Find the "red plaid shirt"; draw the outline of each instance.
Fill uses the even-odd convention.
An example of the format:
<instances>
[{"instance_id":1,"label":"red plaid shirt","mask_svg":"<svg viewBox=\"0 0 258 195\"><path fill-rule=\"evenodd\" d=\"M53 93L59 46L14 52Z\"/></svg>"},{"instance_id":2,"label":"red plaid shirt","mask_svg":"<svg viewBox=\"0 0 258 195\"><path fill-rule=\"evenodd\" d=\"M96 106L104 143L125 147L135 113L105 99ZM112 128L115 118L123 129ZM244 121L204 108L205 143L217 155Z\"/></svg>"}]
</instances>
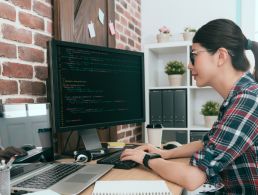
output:
<instances>
[{"instance_id":1,"label":"red plaid shirt","mask_svg":"<svg viewBox=\"0 0 258 195\"><path fill-rule=\"evenodd\" d=\"M215 185L224 184L224 187L226 194L240 194L253 195L258 194L258 85L254 80L250 73L245 73L230 92L228 97L223 103L220 108L218 119L214 124L211 130L203 137L204 148L193 155L191 159L191 164L199 168L207 174L208 183Z\"/></svg>"}]
</instances>

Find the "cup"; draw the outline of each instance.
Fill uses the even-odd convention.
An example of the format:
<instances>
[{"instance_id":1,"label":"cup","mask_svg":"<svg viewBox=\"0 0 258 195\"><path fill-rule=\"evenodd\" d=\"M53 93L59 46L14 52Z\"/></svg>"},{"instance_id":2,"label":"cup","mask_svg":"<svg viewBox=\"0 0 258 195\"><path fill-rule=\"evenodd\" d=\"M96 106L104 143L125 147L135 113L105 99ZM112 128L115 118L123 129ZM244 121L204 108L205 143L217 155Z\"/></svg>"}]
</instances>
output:
<instances>
[{"instance_id":1,"label":"cup","mask_svg":"<svg viewBox=\"0 0 258 195\"><path fill-rule=\"evenodd\" d=\"M148 139L148 143L149 143L158 147L161 147L162 133L162 125L160 124L150 124L146 126L147 130Z\"/></svg>"},{"instance_id":2,"label":"cup","mask_svg":"<svg viewBox=\"0 0 258 195\"><path fill-rule=\"evenodd\" d=\"M0 168L0 195L9 195L11 194L10 189L10 168L5 168L1 170Z\"/></svg>"},{"instance_id":3,"label":"cup","mask_svg":"<svg viewBox=\"0 0 258 195\"><path fill-rule=\"evenodd\" d=\"M52 147L51 136L51 129L49 128L41 128L43 129L38 129L38 134L39 138L42 148L48 148Z\"/></svg>"}]
</instances>

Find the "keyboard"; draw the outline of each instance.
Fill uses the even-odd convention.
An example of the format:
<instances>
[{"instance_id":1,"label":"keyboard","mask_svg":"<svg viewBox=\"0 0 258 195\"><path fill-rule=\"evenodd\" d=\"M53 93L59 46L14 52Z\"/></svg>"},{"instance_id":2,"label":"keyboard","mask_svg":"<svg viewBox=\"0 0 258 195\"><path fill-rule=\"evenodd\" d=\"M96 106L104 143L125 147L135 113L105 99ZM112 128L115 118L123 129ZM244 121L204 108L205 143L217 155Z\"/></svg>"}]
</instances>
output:
<instances>
[{"instance_id":1,"label":"keyboard","mask_svg":"<svg viewBox=\"0 0 258 195\"><path fill-rule=\"evenodd\" d=\"M120 156L123 151L124 150L119 150L121 151L118 151L107 156L97 161L97 164L110 164L114 165L114 168L123 169L130 169L135 167L139 165L139 164L135 162L130 160L122 161L120 160ZM129 148L132 148L137 147L137 145L135 146ZM128 148L127 146L126 148Z\"/></svg>"},{"instance_id":2,"label":"keyboard","mask_svg":"<svg viewBox=\"0 0 258 195\"><path fill-rule=\"evenodd\" d=\"M12 180L13 179L17 177L33 171L47 165L46 163L29 163L27 164L14 164L11 168L10 175Z\"/></svg>"},{"instance_id":3,"label":"keyboard","mask_svg":"<svg viewBox=\"0 0 258 195\"><path fill-rule=\"evenodd\" d=\"M53 185L65 177L73 173L83 167L84 167L84 165L74 164L57 164L57 165L50 169L44 172L34 176L15 185L13 186L16 187L30 188L39 189L46 189Z\"/></svg>"}]
</instances>

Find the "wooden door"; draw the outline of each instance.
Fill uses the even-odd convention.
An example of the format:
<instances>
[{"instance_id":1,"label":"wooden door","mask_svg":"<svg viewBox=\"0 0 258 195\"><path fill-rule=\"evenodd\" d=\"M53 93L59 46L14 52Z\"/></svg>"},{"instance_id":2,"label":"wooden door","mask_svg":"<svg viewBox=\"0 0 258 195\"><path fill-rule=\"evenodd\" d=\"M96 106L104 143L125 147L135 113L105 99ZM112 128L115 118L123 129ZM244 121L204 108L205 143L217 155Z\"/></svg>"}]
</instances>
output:
<instances>
[{"instance_id":1,"label":"wooden door","mask_svg":"<svg viewBox=\"0 0 258 195\"><path fill-rule=\"evenodd\" d=\"M108 22L111 21L114 23L115 18L114 7L114 0L54 0L54 38L59 40L76 42L102 46L115 47L115 36L112 36L108 28ZM96 33L96 37L92 38L89 36L88 26L92 21L94 24L94 28ZM104 13L104 24L101 23L98 17L99 9L101 9Z\"/></svg>"}]
</instances>

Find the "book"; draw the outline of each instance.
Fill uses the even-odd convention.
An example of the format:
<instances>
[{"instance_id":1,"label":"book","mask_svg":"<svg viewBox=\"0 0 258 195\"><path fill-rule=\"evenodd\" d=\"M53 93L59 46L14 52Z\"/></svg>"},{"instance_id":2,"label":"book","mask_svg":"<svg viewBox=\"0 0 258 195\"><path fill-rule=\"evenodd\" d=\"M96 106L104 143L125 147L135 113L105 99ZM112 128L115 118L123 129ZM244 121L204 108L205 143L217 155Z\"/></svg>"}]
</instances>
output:
<instances>
[{"instance_id":1,"label":"book","mask_svg":"<svg viewBox=\"0 0 258 195\"><path fill-rule=\"evenodd\" d=\"M94 189L92 195L172 195L165 182L166 181L160 180L113 180L111 181L97 181L95 184Z\"/></svg>"}]
</instances>

